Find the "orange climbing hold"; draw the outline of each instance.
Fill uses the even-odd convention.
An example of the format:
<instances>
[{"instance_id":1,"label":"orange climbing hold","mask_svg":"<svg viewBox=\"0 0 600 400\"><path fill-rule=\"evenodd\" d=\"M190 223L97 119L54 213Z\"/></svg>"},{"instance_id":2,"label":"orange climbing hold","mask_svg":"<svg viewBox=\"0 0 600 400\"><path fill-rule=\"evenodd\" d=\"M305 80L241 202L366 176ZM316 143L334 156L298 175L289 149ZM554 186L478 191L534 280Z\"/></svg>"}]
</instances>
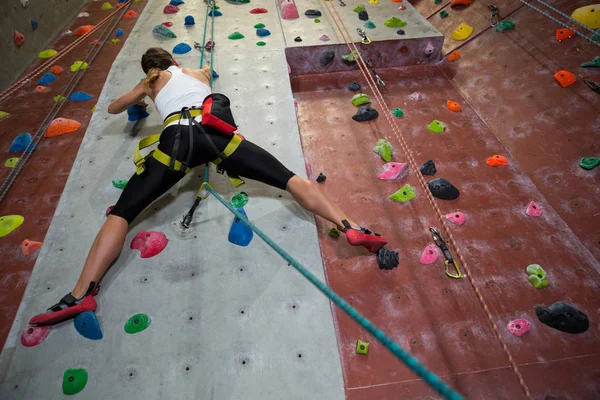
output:
<instances>
[{"instance_id":1,"label":"orange climbing hold","mask_svg":"<svg viewBox=\"0 0 600 400\"><path fill-rule=\"evenodd\" d=\"M508 165L508 161L507 160L504 156L500 155L495 155L487 159L486 164L487 164L494 167L500 166L504 166Z\"/></svg>"},{"instance_id":2,"label":"orange climbing hold","mask_svg":"<svg viewBox=\"0 0 600 400\"><path fill-rule=\"evenodd\" d=\"M37 93L41 93L45 91L46 89L46 87L41 85L37 85L35 89Z\"/></svg>"},{"instance_id":3,"label":"orange climbing hold","mask_svg":"<svg viewBox=\"0 0 600 400\"><path fill-rule=\"evenodd\" d=\"M465 6L469 5L472 1L473 0L451 0L450 6L453 7L460 5L464 5Z\"/></svg>"},{"instance_id":4,"label":"orange climbing hold","mask_svg":"<svg viewBox=\"0 0 600 400\"><path fill-rule=\"evenodd\" d=\"M461 107L459 103L454 101L448 100L447 101L447 107L452 111L458 112L461 111Z\"/></svg>"},{"instance_id":5,"label":"orange climbing hold","mask_svg":"<svg viewBox=\"0 0 600 400\"><path fill-rule=\"evenodd\" d=\"M138 15L135 11L131 10L130 10L126 12L124 16L125 19L131 19L137 17Z\"/></svg>"},{"instance_id":6,"label":"orange climbing hold","mask_svg":"<svg viewBox=\"0 0 600 400\"><path fill-rule=\"evenodd\" d=\"M42 242L32 241L26 239L22 242L21 247L21 251L24 256L28 256L34 252L36 250L42 247L43 243Z\"/></svg>"},{"instance_id":7,"label":"orange climbing hold","mask_svg":"<svg viewBox=\"0 0 600 400\"><path fill-rule=\"evenodd\" d=\"M572 30L564 28L560 29L556 29L556 40L560 42L569 38L570 38L575 35L575 32Z\"/></svg>"},{"instance_id":8,"label":"orange climbing hold","mask_svg":"<svg viewBox=\"0 0 600 400\"><path fill-rule=\"evenodd\" d=\"M82 125L79 122L71 119L59 118L55 118L50 124L47 130L44 135L46 137L52 137L72 132L78 129Z\"/></svg>"},{"instance_id":9,"label":"orange climbing hold","mask_svg":"<svg viewBox=\"0 0 600 400\"><path fill-rule=\"evenodd\" d=\"M554 77L559 84L563 87L567 87L574 83L576 81L576 77L570 72L565 70L562 70L557 72L554 76Z\"/></svg>"},{"instance_id":10,"label":"orange climbing hold","mask_svg":"<svg viewBox=\"0 0 600 400\"><path fill-rule=\"evenodd\" d=\"M454 61L460 58L461 56L460 52L459 52L456 50L449 55L448 60L450 61Z\"/></svg>"},{"instance_id":11,"label":"orange climbing hold","mask_svg":"<svg viewBox=\"0 0 600 400\"><path fill-rule=\"evenodd\" d=\"M391 0L395 3L397 3L402 2L402 0Z\"/></svg>"},{"instance_id":12,"label":"orange climbing hold","mask_svg":"<svg viewBox=\"0 0 600 400\"><path fill-rule=\"evenodd\" d=\"M86 34L95 27L93 26L95 25L84 25L75 29L72 33L74 35L78 36L82 36Z\"/></svg>"},{"instance_id":13,"label":"orange climbing hold","mask_svg":"<svg viewBox=\"0 0 600 400\"><path fill-rule=\"evenodd\" d=\"M63 72L63 68L57 65L55 65L50 68L50 72L51 72L56 75L58 75L62 73Z\"/></svg>"}]
</instances>

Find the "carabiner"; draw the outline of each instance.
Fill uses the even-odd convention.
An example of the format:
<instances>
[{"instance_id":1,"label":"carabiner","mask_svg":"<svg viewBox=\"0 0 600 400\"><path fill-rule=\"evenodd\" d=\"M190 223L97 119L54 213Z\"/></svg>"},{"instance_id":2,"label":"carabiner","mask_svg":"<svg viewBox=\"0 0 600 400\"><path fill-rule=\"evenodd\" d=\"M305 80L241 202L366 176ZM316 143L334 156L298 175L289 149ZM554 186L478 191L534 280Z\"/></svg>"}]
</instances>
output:
<instances>
[{"instance_id":1,"label":"carabiner","mask_svg":"<svg viewBox=\"0 0 600 400\"><path fill-rule=\"evenodd\" d=\"M366 35L365 31L360 28L357 28L357 31L359 35L361 38L361 43L367 45L371 43L371 41Z\"/></svg>"},{"instance_id":2,"label":"carabiner","mask_svg":"<svg viewBox=\"0 0 600 400\"><path fill-rule=\"evenodd\" d=\"M339 0L339 4L341 7L345 7L346 5L344 1L343 0Z\"/></svg>"},{"instance_id":3,"label":"carabiner","mask_svg":"<svg viewBox=\"0 0 600 400\"><path fill-rule=\"evenodd\" d=\"M456 262L453 258L449 250L443 237L439 231L434 227L430 227L430 231L432 234L432 238L435 244L441 249L446 260L445 265L446 269L445 270L446 275L452 278L457 279L462 278L462 274ZM456 273L454 274L449 271L449 266L451 263L454 267Z\"/></svg>"},{"instance_id":4,"label":"carabiner","mask_svg":"<svg viewBox=\"0 0 600 400\"><path fill-rule=\"evenodd\" d=\"M462 278L462 274L455 260L452 260L452 263L457 273L455 274L450 273L450 272L448 269L448 265L450 264L450 260L446 260L445 262L446 270L445 272L447 276L448 276L455 279L460 279Z\"/></svg>"},{"instance_id":5,"label":"carabiner","mask_svg":"<svg viewBox=\"0 0 600 400\"><path fill-rule=\"evenodd\" d=\"M373 66L369 58L365 62L367 66L371 71L375 78L378 85L382 87L385 87L385 83L379 76Z\"/></svg>"},{"instance_id":6,"label":"carabiner","mask_svg":"<svg viewBox=\"0 0 600 400\"><path fill-rule=\"evenodd\" d=\"M499 9L495 5L489 4L488 3L488 7L491 13L490 18L490 24L492 27L496 26L499 22Z\"/></svg>"}]
</instances>

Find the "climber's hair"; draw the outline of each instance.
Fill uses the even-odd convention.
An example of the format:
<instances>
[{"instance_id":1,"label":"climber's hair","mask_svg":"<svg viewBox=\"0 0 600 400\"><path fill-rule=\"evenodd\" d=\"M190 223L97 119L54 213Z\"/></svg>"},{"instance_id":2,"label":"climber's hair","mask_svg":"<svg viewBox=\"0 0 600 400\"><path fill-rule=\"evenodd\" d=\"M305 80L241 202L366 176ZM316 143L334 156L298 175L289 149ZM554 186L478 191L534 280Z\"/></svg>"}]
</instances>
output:
<instances>
[{"instance_id":1,"label":"climber's hair","mask_svg":"<svg viewBox=\"0 0 600 400\"><path fill-rule=\"evenodd\" d=\"M146 84L150 86L160 77L160 72L175 64L172 55L164 49L158 47L154 47L149 49L142 55L141 64L143 70L147 75L145 81Z\"/></svg>"}]
</instances>

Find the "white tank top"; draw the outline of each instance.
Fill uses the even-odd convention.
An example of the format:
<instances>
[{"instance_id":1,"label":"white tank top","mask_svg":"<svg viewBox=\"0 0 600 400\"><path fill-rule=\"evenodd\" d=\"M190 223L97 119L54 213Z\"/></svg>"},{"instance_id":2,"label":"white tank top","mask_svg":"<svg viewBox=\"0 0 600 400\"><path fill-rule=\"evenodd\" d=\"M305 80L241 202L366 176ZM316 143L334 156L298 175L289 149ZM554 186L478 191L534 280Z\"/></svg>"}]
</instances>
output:
<instances>
[{"instance_id":1,"label":"white tank top","mask_svg":"<svg viewBox=\"0 0 600 400\"><path fill-rule=\"evenodd\" d=\"M211 90L209 86L197 79L183 73L182 69L176 66L170 66L166 71L170 72L172 76L166 84L160 91L155 99L155 105L163 120L171 113L178 112L184 107L191 107L193 106L200 107L207 96L211 94ZM200 119L200 116L195 119Z\"/></svg>"}]
</instances>

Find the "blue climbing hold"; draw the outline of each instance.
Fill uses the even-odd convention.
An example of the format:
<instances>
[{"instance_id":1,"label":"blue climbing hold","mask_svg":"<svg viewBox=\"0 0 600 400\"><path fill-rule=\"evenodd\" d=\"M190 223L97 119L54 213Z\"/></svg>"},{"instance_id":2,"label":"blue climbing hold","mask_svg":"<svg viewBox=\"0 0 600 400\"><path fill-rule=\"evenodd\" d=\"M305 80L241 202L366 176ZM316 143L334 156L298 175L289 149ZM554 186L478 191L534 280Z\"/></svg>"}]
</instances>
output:
<instances>
[{"instance_id":1,"label":"blue climbing hold","mask_svg":"<svg viewBox=\"0 0 600 400\"><path fill-rule=\"evenodd\" d=\"M212 16L216 17L224 15L219 11L217 10L212 10L208 13L208 17L209 16L213 17Z\"/></svg>"},{"instance_id":2,"label":"blue climbing hold","mask_svg":"<svg viewBox=\"0 0 600 400\"><path fill-rule=\"evenodd\" d=\"M256 30L256 34L261 37L269 36L271 34L269 30L264 28L260 28Z\"/></svg>"},{"instance_id":3,"label":"blue climbing hold","mask_svg":"<svg viewBox=\"0 0 600 400\"><path fill-rule=\"evenodd\" d=\"M32 29L35 30L36 30L38 26L38 22L34 19L32 18L30 21Z\"/></svg>"},{"instance_id":4,"label":"blue climbing hold","mask_svg":"<svg viewBox=\"0 0 600 400\"><path fill-rule=\"evenodd\" d=\"M185 3L183 2L185 1L179 0L171 0L169 4L174 6L178 6Z\"/></svg>"},{"instance_id":5,"label":"blue climbing hold","mask_svg":"<svg viewBox=\"0 0 600 400\"><path fill-rule=\"evenodd\" d=\"M86 338L93 340L97 340L102 339L103 335L98 321L95 312L91 311L87 311L78 315L74 320L74 325L77 332Z\"/></svg>"},{"instance_id":6,"label":"blue climbing hold","mask_svg":"<svg viewBox=\"0 0 600 400\"><path fill-rule=\"evenodd\" d=\"M251 241L253 237L253 231L241 221L238 217L234 217L234 219L230 231L228 239L231 243L244 247L248 245ZM240 213L247 219L248 218L242 206L236 210Z\"/></svg>"},{"instance_id":7,"label":"blue climbing hold","mask_svg":"<svg viewBox=\"0 0 600 400\"><path fill-rule=\"evenodd\" d=\"M216 73L216 71L212 70L212 78L215 79L219 78L219 74Z\"/></svg>"},{"instance_id":8,"label":"blue climbing hold","mask_svg":"<svg viewBox=\"0 0 600 400\"><path fill-rule=\"evenodd\" d=\"M190 50L191 52L191 48L188 44L184 43L178 43L173 49L173 53L176 54L184 54L189 52Z\"/></svg>"},{"instance_id":9,"label":"blue climbing hold","mask_svg":"<svg viewBox=\"0 0 600 400\"><path fill-rule=\"evenodd\" d=\"M187 26L195 25L195 21L193 16L189 15L187 17L186 15L184 22L185 20L184 25Z\"/></svg>"},{"instance_id":10,"label":"blue climbing hold","mask_svg":"<svg viewBox=\"0 0 600 400\"><path fill-rule=\"evenodd\" d=\"M75 92L70 95L69 100L75 101L77 102L81 102L89 100L93 98L94 97L85 92L79 91L77 92Z\"/></svg>"},{"instance_id":11,"label":"blue climbing hold","mask_svg":"<svg viewBox=\"0 0 600 400\"><path fill-rule=\"evenodd\" d=\"M42 75L42 76L38 81L37 85L45 85L49 83L53 82L58 78L54 74L50 72L47 72Z\"/></svg>"},{"instance_id":12,"label":"blue climbing hold","mask_svg":"<svg viewBox=\"0 0 600 400\"><path fill-rule=\"evenodd\" d=\"M11 144L9 148L9 152L14 153L24 151L29 145L32 141L32 135L28 132L22 132L17 135ZM35 151L35 146L31 146L27 153L31 153L34 149Z\"/></svg>"},{"instance_id":13,"label":"blue climbing hold","mask_svg":"<svg viewBox=\"0 0 600 400\"><path fill-rule=\"evenodd\" d=\"M124 33L124 31L120 28L118 28L115 33L115 36L119 37L123 35Z\"/></svg>"},{"instance_id":14,"label":"blue climbing hold","mask_svg":"<svg viewBox=\"0 0 600 400\"><path fill-rule=\"evenodd\" d=\"M149 114L146 110L146 107L139 105L133 105L127 109L128 119L130 121L137 121L145 118L149 116Z\"/></svg>"},{"instance_id":15,"label":"blue climbing hold","mask_svg":"<svg viewBox=\"0 0 600 400\"><path fill-rule=\"evenodd\" d=\"M121 4L127 2L127 0L118 0L118 3Z\"/></svg>"}]
</instances>

